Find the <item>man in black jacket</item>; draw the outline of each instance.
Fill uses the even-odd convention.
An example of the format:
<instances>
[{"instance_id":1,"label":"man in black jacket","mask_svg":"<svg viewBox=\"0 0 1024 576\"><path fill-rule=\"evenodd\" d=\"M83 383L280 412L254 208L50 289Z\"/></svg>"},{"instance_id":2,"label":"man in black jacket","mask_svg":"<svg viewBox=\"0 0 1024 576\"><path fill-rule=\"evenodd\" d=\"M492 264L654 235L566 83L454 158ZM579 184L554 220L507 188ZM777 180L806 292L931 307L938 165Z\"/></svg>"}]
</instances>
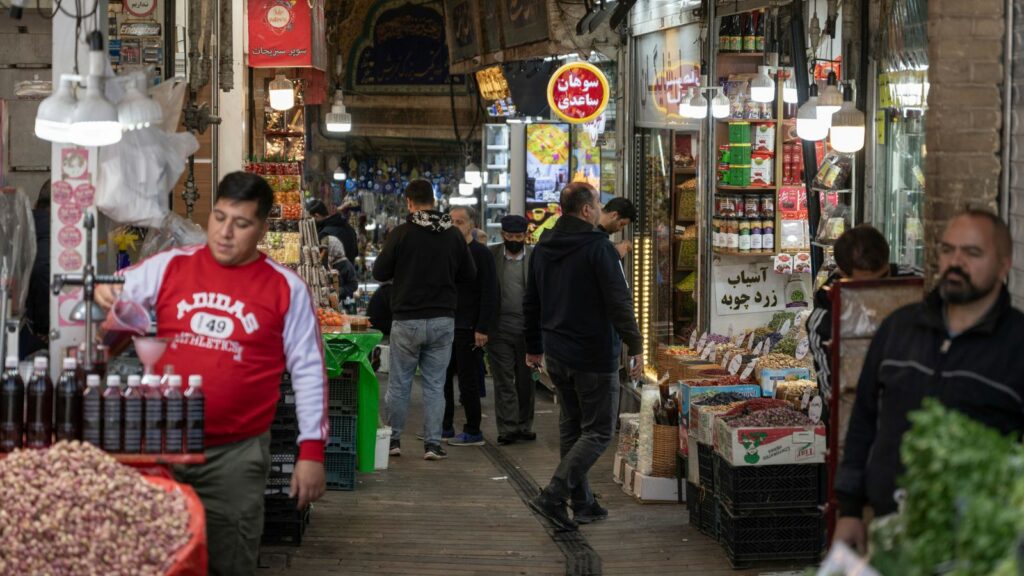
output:
<instances>
[{"instance_id":1,"label":"man in black jacket","mask_svg":"<svg viewBox=\"0 0 1024 576\"><path fill-rule=\"evenodd\" d=\"M401 455L400 438L407 418L411 387L417 368L422 372L424 408L424 459L439 460L448 457L441 445L442 423L445 407L443 387L454 335L456 310L458 298L456 284L475 280L476 270L463 236L452 224L450 217L434 210L434 194L431 184L424 180L415 180L406 187L406 202L410 213L406 222L392 230L374 264L373 275L380 282L391 280L391 309L393 317L390 339L389 383L385 399L389 424L392 428L391 455Z\"/></svg>"},{"instance_id":2,"label":"man in black jacket","mask_svg":"<svg viewBox=\"0 0 1024 576\"><path fill-rule=\"evenodd\" d=\"M527 363L537 369L545 365L555 386L561 408L560 428L561 460L547 487L530 502L530 507L562 530L575 530L578 524L607 518L607 511L593 498L587 478L588 471L609 445L613 432L619 392L618 370L622 339L626 342L632 362L632 375L637 378L643 370L643 342L634 316L631 296L621 269L617 252L604 233L595 229L601 211L597 193L588 183L570 183L562 192L560 202L563 214L549 234L537 245L532 256L523 308L526 322ZM572 501L574 519L568 518L566 500Z\"/></svg>"},{"instance_id":3,"label":"man in black jacket","mask_svg":"<svg viewBox=\"0 0 1024 576\"><path fill-rule=\"evenodd\" d=\"M476 212L471 207L459 206L449 211L452 223L464 236L477 271L476 279L470 282L461 282L457 284L458 298L455 321L455 333L451 357L445 381L445 408L442 435L451 446L476 446L485 444L480 427L481 417L480 388L482 381L478 370L484 347L488 343L489 326L495 312L497 297L497 284L495 267L489 249L473 239L473 228L476 221ZM459 383L460 399L465 411L466 423L461 433L455 435L453 422L455 408L453 384L457 373Z\"/></svg>"},{"instance_id":4,"label":"man in black jacket","mask_svg":"<svg viewBox=\"0 0 1024 576\"><path fill-rule=\"evenodd\" d=\"M940 282L922 303L900 308L882 323L870 346L858 384L857 395L846 438L845 452L834 486L840 502L840 517L834 537L863 553L866 549L867 532L861 517L865 505L871 506L876 517L895 512L894 494L902 468L899 454L903 435L910 427L907 414L919 408L924 397L931 397L1004 434L1013 433L1019 437L1024 430L1024 356L1019 351L1019 343L1024 341L1024 314L1013 308L1005 284L1011 267L1012 243L1008 227L995 215L982 211L968 211L951 220L941 239L939 255Z\"/></svg>"},{"instance_id":5,"label":"man in black jacket","mask_svg":"<svg viewBox=\"0 0 1024 576\"><path fill-rule=\"evenodd\" d=\"M327 235L334 236L341 241L345 251L345 257L355 264L359 255L357 234L345 218L339 212L328 216L328 210L323 201L313 199L307 206L307 210L315 220L318 236Z\"/></svg>"}]
</instances>

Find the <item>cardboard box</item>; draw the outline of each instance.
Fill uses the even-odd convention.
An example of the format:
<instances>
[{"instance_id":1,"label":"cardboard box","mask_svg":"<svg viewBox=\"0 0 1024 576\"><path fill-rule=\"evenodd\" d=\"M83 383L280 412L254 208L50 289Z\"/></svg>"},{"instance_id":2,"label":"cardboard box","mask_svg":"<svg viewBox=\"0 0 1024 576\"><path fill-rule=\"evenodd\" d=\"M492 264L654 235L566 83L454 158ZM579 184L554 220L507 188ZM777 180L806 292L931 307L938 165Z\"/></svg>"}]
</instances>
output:
<instances>
[{"instance_id":1,"label":"cardboard box","mask_svg":"<svg viewBox=\"0 0 1024 576\"><path fill-rule=\"evenodd\" d=\"M636 472L634 483L634 494L635 498L642 502L666 502L679 503L678 481L674 478L667 478L648 476ZM685 500L685 493L682 498Z\"/></svg>"},{"instance_id":2,"label":"cardboard box","mask_svg":"<svg viewBox=\"0 0 1024 576\"><path fill-rule=\"evenodd\" d=\"M697 399L723 392L732 392L753 398L760 396L761 392L758 385L699 386L700 380L691 380L679 384L680 412L681 416L680 423L680 447L685 456L690 454L687 441L690 435L689 424L691 408L691 403Z\"/></svg>"},{"instance_id":3,"label":"cardboard box","mask_svg":"<svg viewBox=\"0 0 1024 576\"><path fill-rule=\"evenodd\" d=\"M633 485L635 472L635 468L627 463L624 466L624 470L622 488L623 492L629 495L634 495Z\"/></svg>"},{"instance_id":4,"label":"cardboard box","mask_svg":"<svg viewBox=\"0 0 1024 576\"><path fill-rule=\"evenodd\" d=\"M796 427L763 428L759 427L730 427L726 420L718 419L715 425L715 451L733 466L777 465L782 464L815 464L824 462L827 444L824 425Z\"/></svg>"},{"instance_id":5,"label":"cardboard box","mask_svg":"<svg viewBox=\"0 0 1024 576\"><path fill-rule=\"evenodd\" d=\"M613 481L617 484L623 484L624 464L624 460L620 454L616 454L613 461Z\"/></svg>"},{"instance_id":6,"label":"cardboard box","mask_svg":"<svg viewBox=\"0 0 1024 576\"><path fill-rule=\"evenodd\" d=\"M732 409L733 405L719 406L703 406L695 404L691 406L691 434L695 432L697 441L699 444L713 445L714 441L714 424L717 419L717 417Z\"/></svg>"},{"instance_id":7,"label":"cardboard box","mask_svg":"<svg viewBox=\"0 0 1024 576\"><path fill-rule=\"evenodd\" d=\"M766 397L774 397L775 387L777 382L788 379L794 380L801 379L810 379L810 370L807 368L789 368L787 369L764 369L760 370L760 380L762 393Z\"/></svg>"}]
</instances>

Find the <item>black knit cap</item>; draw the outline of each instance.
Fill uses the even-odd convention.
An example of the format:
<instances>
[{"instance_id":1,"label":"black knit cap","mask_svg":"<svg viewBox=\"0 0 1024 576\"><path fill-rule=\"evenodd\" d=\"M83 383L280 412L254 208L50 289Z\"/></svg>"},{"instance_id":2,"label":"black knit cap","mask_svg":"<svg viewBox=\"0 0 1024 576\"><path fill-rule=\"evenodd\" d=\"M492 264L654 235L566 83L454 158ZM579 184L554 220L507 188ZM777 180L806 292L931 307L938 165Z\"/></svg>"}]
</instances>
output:
<instances>
[{"instance_id":1,"label":"black knit cap","mask_svg":"<svg viewBox=\"0 0 1024 576\"><path fill-rule=\"evenodd\" d=\"M518 215L508 215L502 218L501 223L502 231L513 234L526 232L528 227L528 222L525 217Z\"/></svg>"}]
</instances>

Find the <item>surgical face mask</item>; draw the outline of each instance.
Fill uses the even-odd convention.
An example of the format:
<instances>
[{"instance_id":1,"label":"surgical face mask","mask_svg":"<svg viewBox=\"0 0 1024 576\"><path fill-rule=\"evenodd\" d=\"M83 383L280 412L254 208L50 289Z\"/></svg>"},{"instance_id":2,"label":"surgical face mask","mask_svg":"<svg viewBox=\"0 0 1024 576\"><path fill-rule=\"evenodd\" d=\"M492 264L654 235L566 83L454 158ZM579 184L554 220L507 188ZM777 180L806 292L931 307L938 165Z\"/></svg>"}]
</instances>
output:
<instances>
[{"instance_id":1,"label":"surgical face mask","mask_svg":"<svg viewBox=\"0 0 1024 576\"><path fill-rule=\"evenodd\" d=\"M513 254L517 254L523 250L526 242L518 241L504 240L505 249L509 252Z\"/></svg>"}]
</instances>

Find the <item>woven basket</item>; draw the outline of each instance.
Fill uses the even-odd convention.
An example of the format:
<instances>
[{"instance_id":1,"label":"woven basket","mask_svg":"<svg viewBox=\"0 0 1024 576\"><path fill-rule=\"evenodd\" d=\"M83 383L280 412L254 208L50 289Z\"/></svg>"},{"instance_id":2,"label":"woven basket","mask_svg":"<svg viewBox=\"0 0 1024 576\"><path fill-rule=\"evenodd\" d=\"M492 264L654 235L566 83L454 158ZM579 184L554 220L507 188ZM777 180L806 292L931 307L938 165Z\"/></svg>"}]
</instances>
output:
<instances>
[{"instance_id":1,"label":"woven basket","mask_svg":"<svg viewBox=\"0 0 1024 576\"><path fill-rule=\"evenodd\" d=\"M665 425L653 425L653 453L652 476L659 477L675 477L676 471L676 458L679 443L678 439L679 431L677 426Z\"/></svg>"}]
</instances>

